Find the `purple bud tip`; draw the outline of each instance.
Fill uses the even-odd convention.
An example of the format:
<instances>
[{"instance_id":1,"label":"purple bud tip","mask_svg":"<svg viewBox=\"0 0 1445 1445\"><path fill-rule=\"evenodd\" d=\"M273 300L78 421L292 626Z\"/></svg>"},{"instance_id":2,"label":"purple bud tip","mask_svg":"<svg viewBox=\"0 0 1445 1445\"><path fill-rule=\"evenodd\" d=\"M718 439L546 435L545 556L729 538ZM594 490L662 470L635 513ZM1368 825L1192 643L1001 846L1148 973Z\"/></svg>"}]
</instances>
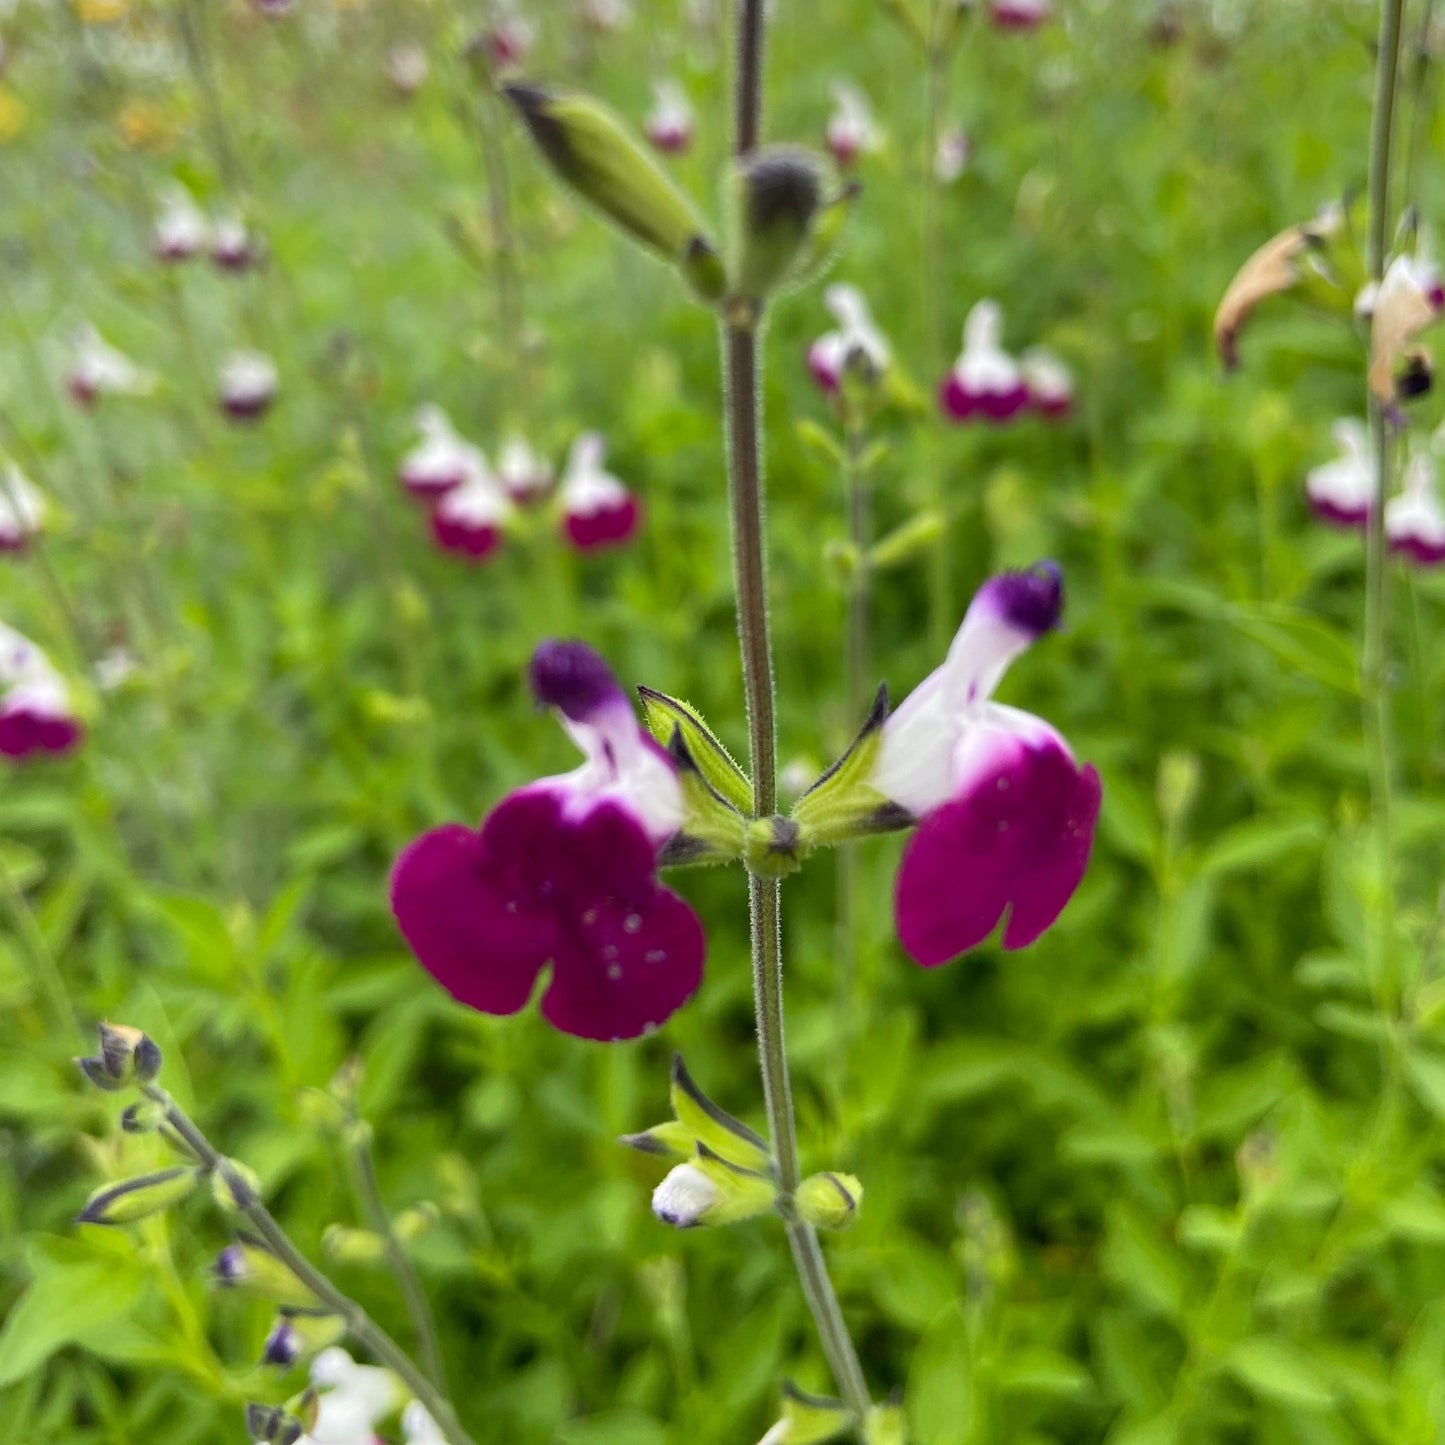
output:
<instances>
[{"instance_id":1,"label":"purple bud tip","mask_svg":"<svg viewBox=\"0 0 1445 1445\"><path fill-rule=\"evenodd\" d=\"M580 640L549 639L538 646L530 663L530 681L535 696L542 705L557 707L569 720L584 721L609 702L622 695L620 689L608 665L600 655Z\"/></svg>"},{"instance_id":2,"label":"purple bud tip","mask_svg":"<svg viewBox=\"0 0 1445 1445\"><path fill-rule=\"evenodd\" d=\"M214 1269L217 1279L224 1284L234 1284L243 1278L246 1272L246 1268L243 1250L240 1245L231 1245L224 1249L217 1258Z\"/></svg>"},{"instance_id":3,"label":"purple bud tip","mask_svg":"<svg viewBox=\"0 0 1445 1445\"><path fill-rule=\"evenodd\" d=\"M262 1365L288 1367L296 1362L301 1353L301 1344L298 1332L289 1319L281 1318L274 1325L265 1342L262 1357Z\"/></svg>"},{"instance_id":4,"label":"purple bud tip","mask_svg":"<svg viewBox=\"0 0 1445 1445\"><path fill-rule=\"evenodd\" d=\"M1046 559L1028 569L1003 573L995 579L993 585L1000 613L1014 627L1035 637L1055 629L1059 624L1064 604L1064 589L1062 573L1057 563Z\"/></svg>"}]
</instances>

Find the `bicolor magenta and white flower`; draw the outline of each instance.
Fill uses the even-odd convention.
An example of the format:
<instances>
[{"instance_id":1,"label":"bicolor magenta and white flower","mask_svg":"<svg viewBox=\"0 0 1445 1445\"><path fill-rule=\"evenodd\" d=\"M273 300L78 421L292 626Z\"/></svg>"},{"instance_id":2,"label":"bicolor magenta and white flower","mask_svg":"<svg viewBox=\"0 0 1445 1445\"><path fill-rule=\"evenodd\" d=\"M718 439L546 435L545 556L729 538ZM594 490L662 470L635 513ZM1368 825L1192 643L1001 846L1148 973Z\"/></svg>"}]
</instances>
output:
<instances>
[{"instance_id":1,"label":"bicolor magenta and white flower","mask_svg":"<svg viewBox=\"0 0 1445 1445\"><path fill-rule=\"evenodd\" d=\"M1029 713L991 700L1011 661L1060 623L1063 601L1062 575L1053 563L1043 563L1027 571L1005 573L988 580L974 598L945 660L886 721L869 786L919 822L904 851L895 887L895 919L901 943L914 960L926 967L940 966L984 941L1003 920L1003 948L1025 948L1053 924L1082 879L1090 854L1101 797L1100 778L1092 765L1079 765L1065 740L1049 723Z\"/></svg>"},{"instance_id":2,"label":"bicolor magenta and white flower","mask_svg":"<svg viewBox=\"0 0 1445 1445\"><path fill-rule=\"evenodd\" d=\"M607 450L601 434L591 430L579 436L571 449L558 491L564 536L580 551L589 551L626 542L635 534L641 519L640 503L621 481L602 467Z\"/></svg>"},{"instance_id":3,"label":"bicolor magenta and white flower","mask_svg":"<svg viewBox=\"0 0 1445 1445\"><path fill-rule=\"evenodd\" d=\"M821 389L830 394L837 391L850 356L856 353L876 377L886 371L891 361L891 351L886 339L873 322L866 300L860 291L851 285L836 283L825 289L824 303L837 322L837 327L819 337L808 350L809 371Z\"/></svg>"},{"instance_id":4,"label":"bicolor magenta and white flower","mask_svg":"<svg viewBox=\"0 0 1445 1445\"><path fill-rule=\"evenodd\" d=\"M500 69L514 68L522 64L535 42L536 34L534 25L507 0L493 7L492 16L485 34L486 47L493 65Z\"/></svg>"},{"instance_id":5,"label":"bicolor magenta and white flower","mask_svg":"<svg viewBox=\"0 0 1445 1445\"><path fill-rule=\"evenodd\" d=\"M433 538L440 548L473 562L483 562L498 549L514 508L480 451L473 448L475 454L463 482L438 496L432 508L430 521Z\"/></svg>"},{"instance_id":6,"label":"bicolor magenta and white flower","mask_svg":"<svg viewBox=\"0 0 1445 1445\"><path fill-rule=\"evenodd\" d=\"M487 471L486 459L480 449L463 438L456 430L447 414L440 406L429 404L418 409L414 418L415 427L420 435L417 444L403 456L399 466L399 478L404 488L415 497L431 500L463 484L475 470Z\"/></svg>"},{"instance_id":7,"label":"bicolor magenta and white flower","mask_svg":"<svg viewBox=\"0 0 1445 1445\"><path fill-rule=\"evenodd\" d=\"M405 1395L398 1379L387 1369L357 1363L342 1346L331 1346L317 1354L311 1368L311 1383L318 1391L315 1421L299 1445L373 1445L378 1423L398 1408Z\"/></svg>"},{"instance_id":8,"label":"bicolor magenta and white flower","mask_svg":"<svg viewBox=\"0 0 1445 1445\"><path fill-rule=\"evenodd\" d=\"M79 406L90 407L104 397L123 395L135 396L149 394L156 386L156 375L141 368L123 353L105 341L94 327L84 324L75 331L72 341L71 358L66 375L66 386L71 397Z\"/></svg>"},{"instance_id":9,"label":"bicolor magenta and white flower","mask_svg":"<svg viewBox=\"0 0 1445 1445\"><path fill-rule=\"evenodd\" d=\"M0 552L23 552L42 530L47 509L45 499L13 461L3 463L4 477L0 482Z\"/></svg>"},{"instance_id":10,"label":"bicolor magenta and white flower","mask_svg":"<svg viewBox=\"0 0 1445 1445\"><path fill-rule=\"evenodd\" d=\"M1336 526L1355 528L1365 527L1380 494L1378 469L1370 450L1368 432L1364 421L1345 417L1334 423L1330 431L1339 453L1336 457L1313 468L1306 475L1305 488L1308 504L1319 519Z\"/></svg>"},{"instance_id":11,"label":"bicolor magenta and white flower","mask_svg":"<svg viewBox=\"0 0 1445 1445\"><path fill-rule=\"evenodd\" d=\"M259 419L269 410L279 391L279 372L269 356L257 350L241 349L228 354L219 370L218 401L223 412L234 420L247 422Z\"/></svg>"},{"instance_id":12,"label":"bicolor magenta and white flower","mask_svg":"<svg viewBox=\"0 0 1445 1445\"><path fill-rule=\"evenodd\" d=\"M849 80L834 81L831 88L834 106L826 125L825 134L827 147L840 167L848 168L863 154L876 150L879 145L879 137L870 104L861 90Z\"/></svg>"},{"instance_id":13,"label":"bicolor magenta and white flower","mask_svg":"<svg viewBox=\"0 0 1445 1445\"><path fill-rule=\"evenodd\" d=\"M644 130L648 139L655 148L666 154L680 154L688 149L694 137L696 126L695 114L682 87L674 80L661 80L654 84L654 104L645 119Z\"/></svg>"},{"instance_id":14,"label":"bicolor magenta and white flower","mask_svg":"<svg viewBox=\"0 0 1445 1445\"><path fill-rule=\"evenodd\" d=\"M69 686L40 648L16 631L0 623L0 755L19 761L37 755L63 755L73 750L83 738L83 727L76 714Z\"/></svg>"},{"instance_id":15,"label":"bicolor magenta and white flower","mask_svg":"<svg viewBox=\"0 0 1445 1445\"><path fill-rule=\"evenodd\" d=\"M211 240L211 227L204 213L184 187L176 183L165 192L155 230L154 251L157 258L166 262L177 262L190 259L209 247Z\"/></svg>"},{"instance_id":16,"label":"bicolor magenta and white flower","mask_svg":"<svg viewBox=\"0 0 1445 1445\"><path fill-rule=\"evenodd\" d=\"M972 139L966 130L956 126L950 126L940 132L935 152L933 167L935 180L941 185L952 186L966 173L972 154Z\"/></svg>"},{"instance_id":17,"label":"bicolor magenta and white flower","mask_svg":"<svg viewBox=\"0 0 1445 1445\"><path fill-rule=\"evenodd\" d=\"M523 506L534 503L550 491L555 480L555 474L551 463L534 451L527 441L519 435L514 434L505 441L498 455L497 472L498 479L509 497Z\"/></svg>"},{"instance_id":18,"label":"bicolor magenta and white flower","mask_svg":"<svg viewBox=\"0 0 1445 1445\"><path fill-rule=\"evenodd\" d=\"M1028 390L1029 404L1035 411L1052 420L1062 420L1072 412L1074 401L1074 386L1072 374L1063 361L1054 353L1043 347L1033 347L1026 351L1020 359L1020 370Z\"/></svg>"},{"instance_id":19,"label":"bicolor magenta and white flower","mask_svg":"<svg viewBox=\"0 0 1445 1445\"><path fill-rule=\"evenodd\" d=\"M432 830L407 847L392 870L391 904L401 930L421 964L459 1001L486 1014L510 1015L525 1007L545 969L550 971L540 1002L542 1015L560 1031L597 1041L633 1038L659 1026L693 995L701 980L706 945L701 924L690 906L656 879L659 852L683 824L684 801L674 762L639 724L631 702L602 658L580 641L547 641L533 655L529 678L537 700L553 709L585 759L575 771L530 783L507 796L475 830L455 823Z\"/></svg>"},{"instance_id":20,"label":"bicolor magenta and white flower","mask_svg":"<svg viewBox=\"0 0 1445 1445\"><path fill-rule=\"evenodd\" d=\"M231 214L222 217L215 224L211 244L211 259L218 269L234 273L248 270L259 263L261 256L260 246L239 216Z\"/></svg>"},{"instance_id":21,"label":"bicolor magenta and white flower","mask_svg":"<svg viewBox=\"0 0 1445 1445\"><path fill-rule=\"evenodd\" d=\"M1369 383L1372 393L1383 405L1407 399L1430 386L1430 366L1416 367L1411 363L1418 354L1415 338L1436 323L1445 309L1445 280L1422 240L1415 252L1398 254L1389 264L1369 307L1370 333Z\"/></svg>"},{"instance_id":22,"label":"bicolor magenta and white flower","mask_svg":"<svg viewBox=\"0 0 1445 1445\"><path fill-rule=\"evenodd\" d=\"M1001 347L1003 313L998 303L988 298L975 303L964 324L962 352L939 388L940 403L946 415L958 423L975 419L997 424L1010 420L1030 404L1030 391L1019 363Z\"/></svg>"},{"instance_id":23,"label":"bicolor magenta and white flower","mask_svg":"<svg viewBox=\"0 0 1445 1445\"><path fill-rule=\"evenodd\" d=\"M1034 29L1049 19L1052 13L1051 0L990 0L990 18L995 27L1007 30L1024 31Z\"/></svg>"},{"instance_id":24,"label":"bicolor magenta and white flower","mask_svg":"<svg viewBox=\"0 0 1445 1445\"><path fill-rule=\"evenodd\" d=\"M1412 451L1405 468L1401 490L1385 503L1384 526L1389 549L1420 567L1434 567L1445 563L1445 510L1440 499L1435 462L1429 450L1418 445Z\"/></svg>"},{"instance_id":25,"label":"bicolor magenta and white flower","mask_svg":"<svg viewBox=\"0 0 1445 1445\"><path fill-rule=\"evenodd\" d=\"M433 1418L419 1400L413 1400L403 1410L401 1418L401 1428L406 1445L452 1445Z\"/></svg>"}]
</instances>

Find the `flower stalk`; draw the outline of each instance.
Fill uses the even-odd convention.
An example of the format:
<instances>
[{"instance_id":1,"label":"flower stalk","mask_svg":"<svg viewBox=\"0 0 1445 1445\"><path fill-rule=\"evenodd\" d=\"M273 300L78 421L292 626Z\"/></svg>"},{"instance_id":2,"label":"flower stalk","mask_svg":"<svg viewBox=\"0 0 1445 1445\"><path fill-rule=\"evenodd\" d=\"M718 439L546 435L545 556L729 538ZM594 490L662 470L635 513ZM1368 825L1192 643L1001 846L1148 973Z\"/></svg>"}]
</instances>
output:
<instances>
[{"instance_id":1,"label":"flower stalk","mask_svg":"<svg viewBox=\"0 0 1445 1445\"><path fill-rule=\"evenodd\" d=\"M775 696L769 621L760 439L760 369L757 326L737 315L723 322L728 477L732 520L736 603L747 705L755 816L765 818L775 811L777 798ZM786 1228L800 1283L842 1396L860 1423L870 1408L869 1390L827 1271L815 1230L791 1210L791 1197L801 1181L789 1074L785 1050L779 880L750 873L751 948L756 1021L765 1105L783 1200ZM734 90L734 154L742 160L757 147L761 120L764 27L763 0L737 0Z\"/></svg>"}]
</instances>

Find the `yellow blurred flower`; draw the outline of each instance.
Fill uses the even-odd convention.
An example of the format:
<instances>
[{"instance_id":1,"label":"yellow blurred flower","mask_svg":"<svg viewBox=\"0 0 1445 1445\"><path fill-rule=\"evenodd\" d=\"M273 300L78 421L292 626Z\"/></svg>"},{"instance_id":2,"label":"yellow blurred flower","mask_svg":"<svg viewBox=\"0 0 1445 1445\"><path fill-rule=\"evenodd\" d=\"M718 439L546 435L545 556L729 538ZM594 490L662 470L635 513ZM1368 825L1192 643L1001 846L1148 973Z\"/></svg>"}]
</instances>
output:
<instances>
[{"instance_id":1,"label":"yellow blurred flower","mask_svg":"<svg viewBox=\"0 0 1445 1445\"><path fill-rule=\"evenodd\" d=\"M74 0L74 8L79 20L88 25L110 25L124 19L129 10L129 0Z\"/></svg>"},{"instance_id":2,"label":"yellow blurred flower","mask_svg":"<svg viewBox=\"0 0 1445 1445\"><path fill-rule=\"evenodd\" d=\"M26 107L10 90L0 87L0 143L10 140L23 128L26 115Z\"/></svg>"},{"instance_id":3,"label":"yellow blurred flower","mask_svg":"<svg viewBox=\"0 0 1445 1445\"><path fill-rule=\"evenodd\" d=\"M123 144L130 149L166 150L177 138L182 127L176 118L155 102L142 99L130 99L125 104L116 117L116 128Z\"/></svg>"}]
</instances>

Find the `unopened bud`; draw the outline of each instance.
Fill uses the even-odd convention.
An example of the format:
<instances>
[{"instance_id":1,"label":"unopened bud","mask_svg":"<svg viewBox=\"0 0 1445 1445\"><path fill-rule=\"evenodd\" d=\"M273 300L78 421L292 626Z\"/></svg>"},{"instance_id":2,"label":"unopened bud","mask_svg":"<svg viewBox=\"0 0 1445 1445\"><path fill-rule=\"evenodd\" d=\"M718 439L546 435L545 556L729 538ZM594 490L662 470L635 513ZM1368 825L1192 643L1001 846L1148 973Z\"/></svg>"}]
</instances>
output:
<instances>
[{"instance_id":1,"label":"unopened bud","mask_svg":"<svg viewBox=\"0 0 1445 1445\"><path fill-rule=\"evenodd\" d=\"M142 1134L155 1131L161 1124L164 1118L164 1111L162 1106L151 1100L142 1100L128 1106L122 1113L119 1121L122 1131L133 1134Z\"/></svg>"},{"instance_id":2,"label":"unopened bud","mask_svg":"<svg viewBox=\"0 0 1445 1445\"><path fill-rule=\"evenodd\" d=\"M258 1296L279 1305L305 1310L318 1308L321 1302L311 1288L295 1275L287 1265L262 1244L252 1239L241 1239L229 1246L218 1256L214 1269L215 1278L221 1285Z\"/></svg>"},{"instance_id":3,"label":"unopened bud","mask_svg":"<svg viewBox=\"0 0 1445 1445\"><path fill-rule=\"evenodd\" d=\"M78 1065L93 1084L108 1091L151 1082L158 1075L162 1062L161 1050L143 1031L129 1026L101 1023L98 1027L99 1051L97 1056L77 1060Z\"/></svg>"},{"instance_id":4,"label":"unopened bud","mask_svg":"<svg viewBox=\"0 0 1445 1445\"><path fill-rule=\"evenodd\" d=\"M720 1192L715 1182L690 1162L675 1166L655 1189L652 1199L652 1211L663 1222L679 1228L689 1228L703 1223L707 1212L718 1203Z\"/></svg>"},{"instance_id":5,"label":"unopened bud","mask_svg":"<svg viewBox=\"0 0 1445 1445\"><path fill-rule=\"evenodd\" d=\"M282 1407L251 1402L246 1405L246 1428L251 1439L258 1445L296 1445L305 1432L302 1423Z\"/></svg>"},{"instance_id":6,"label":"unopened bud","mask_svg":"<svg viewBox=\"0 0 1445 1445\"><path fill-rule=\"evenodd\" d=\"M863 1191L860 1181L855 1176L831 1172L824 1172L809 1176L801 1182L794 1194L794 1205L799 1215L816 1228L825 1229L845 1228L854 1222Z\"/></svg>"},{"instance_id":7,"label":"unopened bud","mask_svg":"<svg viewBox=\"0 0 1445 1445\"><path fill-rule=\"evenodd\" d=\"M654 1214L662 1221L679 1228L727 1224L754 1217L774 1208L777 1197L776 1187L767 1176L728 1165L714 1155L700 1153L695 1160L675 1166L654 1191L652 1206Z\"/></svg>"},{"instance_id":8,"label":"unopened bud","mask_svg":"<svg viewBox=\"0 0 1445 1445\"><path fill-rule=\"evenodd\" d=\"M327 1255L338 1262L350 1264L375 1264L383 1259L385 1251L384 1242L379 1234L373 1231L342 1225L331 1225L323 1233L322 1246Z\"/></svg>"},{"instance_id":9,"label":"unopened bud","mask_svg":"<svg viewBox=\"0 0 1445 1445\"><path fill-rule=\"evenodd\" d=\"M284 1312L279 1315L266 1339L261 1359L263 1365L288 1368L300 1359L335 1344L346 1332L345 1322L337 1315Z\"/></svg>"},{"instance_id":10,"label":"unopened bud","mask_svg":"<svg viewBox=\"0 0 1445 1445\"><path fill-rule=\"evenodd\" d=\"M78 1223L115 1225L131 1223L167 1209L178 1203L190 1193L198 1181L201 1171L194 1166L178 1166L104 1187L92 1194L77 1219Z\"/></svg>"},{"instance_id":11,"label":"unopened bud","mask_svg":"<svg viewBox=\"0 0 1445 1445\"><path fill-rule=\"evenodd\" d=\"M235 1160L223 1159L212 1173L212 1192L218 1206L225 1212L244 1212L254 1206L260 1199L260 1180L253 1170Z\"/></svg>"},{"instance_id":12,"label":"unopened bud","mask_svg":"<svg viewBox=\"0 0 1445 1445\"><path fill-rule=\"evenodd\" d=\"M1156 784L1156 800L1160 816L1167 828L1178 828L1187 818L1198 793L1202 771L1199 757L1191 752L1171 751L1164 754L1159 763Z\"/></svg>"},{"instance_id":13,"label":"unopened bud","mask_svg":"<svg viewBox=\"0 0 1445 1445\"><path fill-rule=\"evenodd\" d=\"M434 1228L440 1216L440 1212L435 1204L429 1201L423 1201L403 1209L393 1220L393 1229L398 1239L407 1242L416 1240Z\"/></svg>"},{"instance_id":14,"label":"unopened bud","mask_svg":"<svg viewBox=\"0 0 1445 1445\"><path fill-rule=\"evenodd\" d=\"M520 114L537 146L557 174L583 199L632 239L680 269L687 282L705 299L715 301L721 297L721 270L693 205L615 114L590 97L554 91L536 85L519 83L503 87L503 93Z\"/></svg>"},{"instance_id":15,"label":"unopened bud","mask_svg":"<svg viewBox=\"0 0 1445 1445\"><path fill-rule=\"evenodd\" d=\"M767 296L790 278L810 241L822 194L823 162L817 155L798 147L782 146L763 148L740 160L736 174L736 227L731 282L735 300L756 310Z\"/></svg>"}]
</instances>

